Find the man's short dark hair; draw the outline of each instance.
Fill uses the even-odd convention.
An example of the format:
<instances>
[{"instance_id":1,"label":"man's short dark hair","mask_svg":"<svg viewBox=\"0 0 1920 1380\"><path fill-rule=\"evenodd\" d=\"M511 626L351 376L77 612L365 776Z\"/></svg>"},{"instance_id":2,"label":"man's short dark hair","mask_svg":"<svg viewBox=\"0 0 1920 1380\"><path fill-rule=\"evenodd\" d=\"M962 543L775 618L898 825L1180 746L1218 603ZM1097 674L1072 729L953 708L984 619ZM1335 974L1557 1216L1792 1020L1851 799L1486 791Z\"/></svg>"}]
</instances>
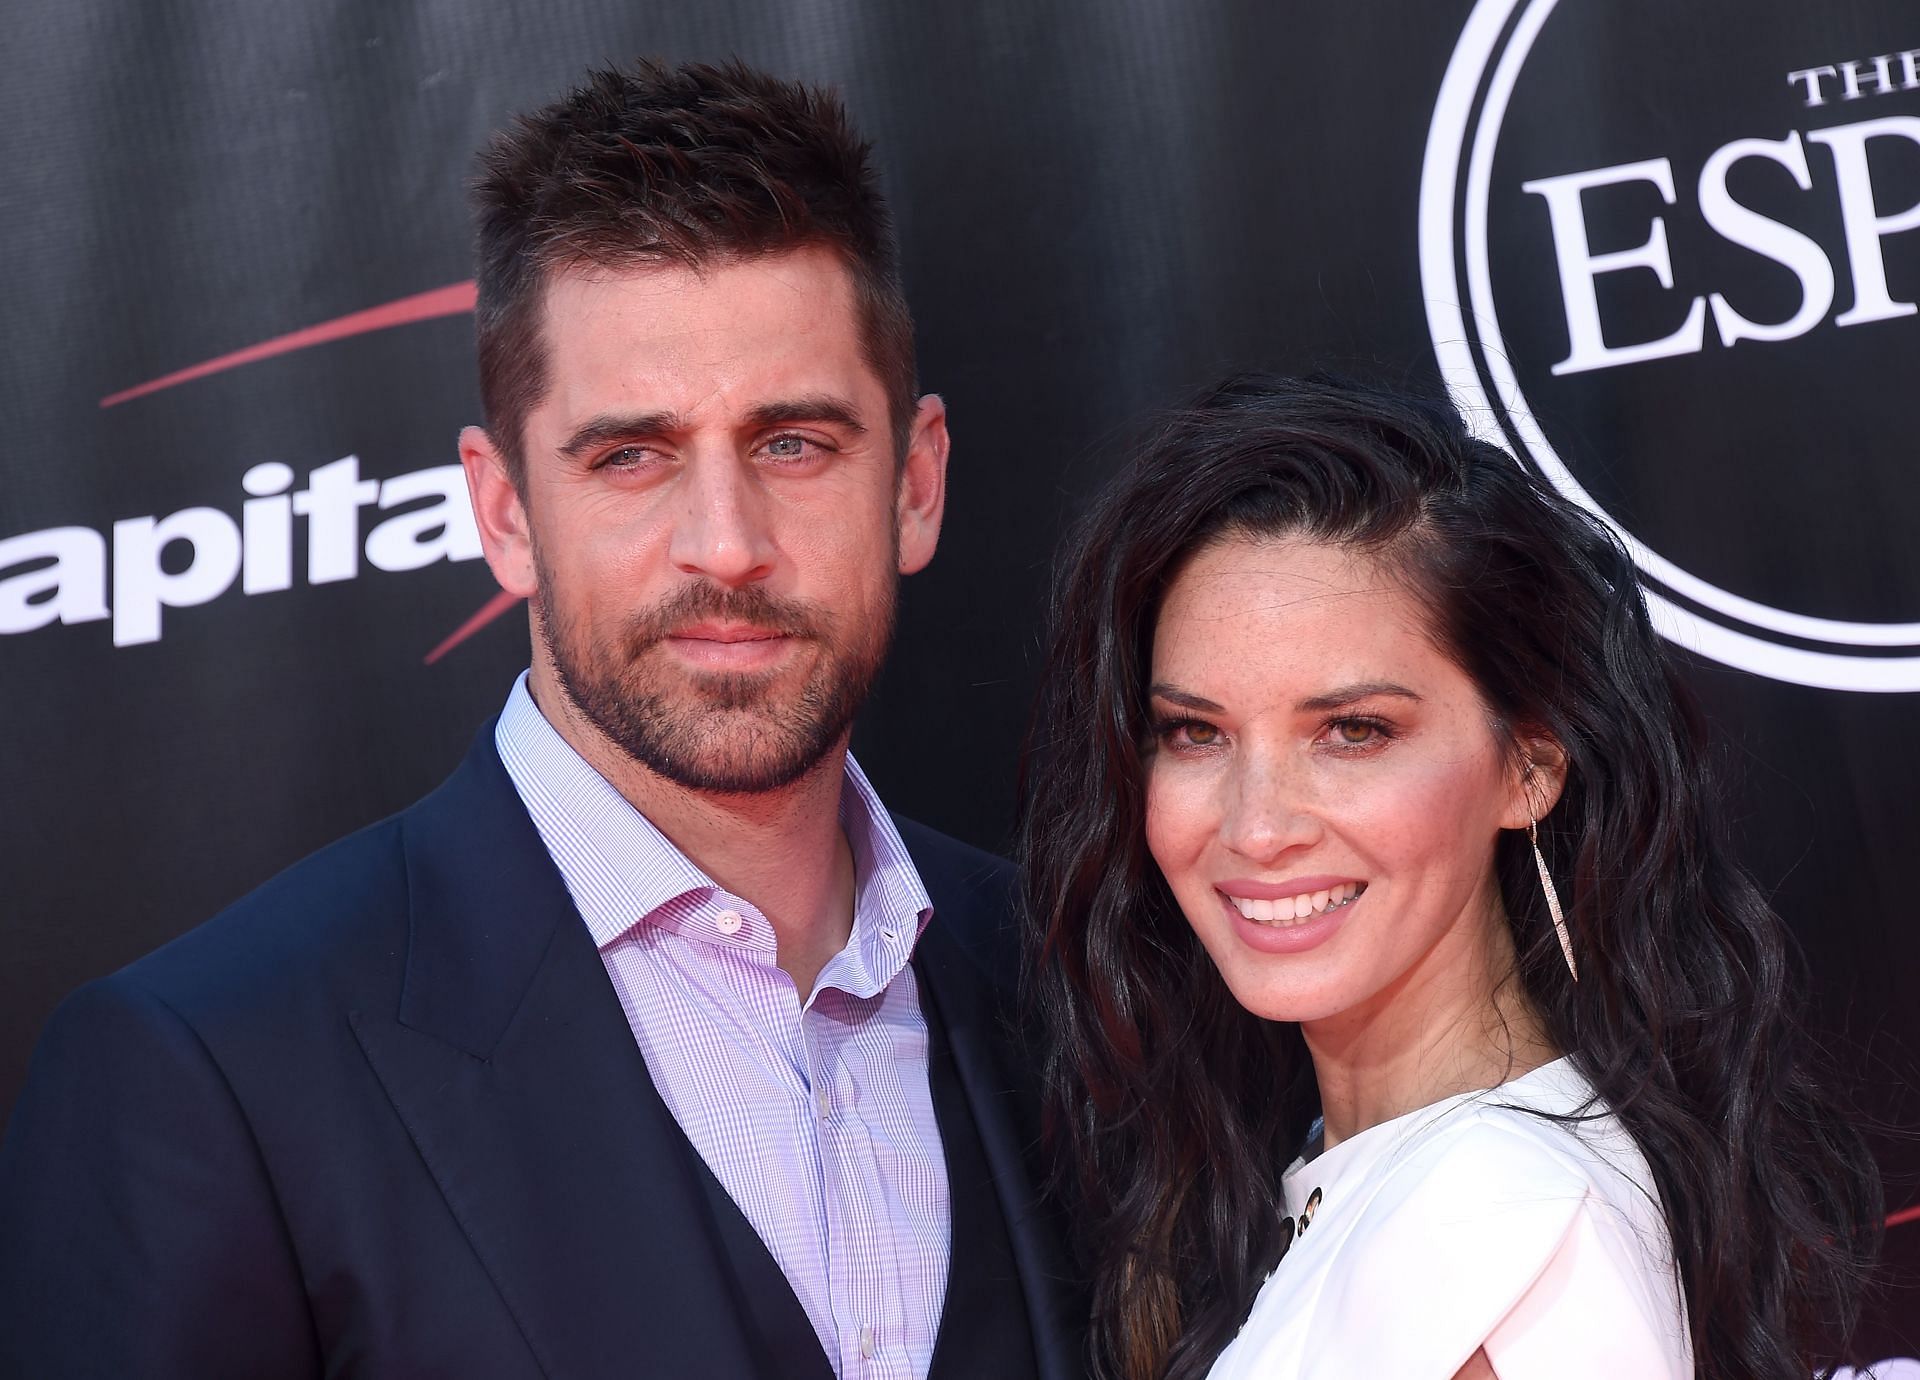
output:
<instances>
[{"instance_id":1,"label":"man's short dark hair","mask_svg":"<svg viewBox=\"0 0 1920 1380\"><path fill-rule=\"evenodd\" d=\"M547 347L540 327L546 288L554 273L587 266L622 270L659 265L694 268L818 247L837 253L853 282L863 352L885 387L897 447L903 452L918 398L912 324L903 293L892 221L870 165L870 146L857 134L835 92L769 76L737 61L669 67L653 61L591 72L582 86L496 135L482 154L476 187L477 333L481 393L486 424L516 483L524 480L524 422L549 388Z\"/></svg>"}]
</instances>

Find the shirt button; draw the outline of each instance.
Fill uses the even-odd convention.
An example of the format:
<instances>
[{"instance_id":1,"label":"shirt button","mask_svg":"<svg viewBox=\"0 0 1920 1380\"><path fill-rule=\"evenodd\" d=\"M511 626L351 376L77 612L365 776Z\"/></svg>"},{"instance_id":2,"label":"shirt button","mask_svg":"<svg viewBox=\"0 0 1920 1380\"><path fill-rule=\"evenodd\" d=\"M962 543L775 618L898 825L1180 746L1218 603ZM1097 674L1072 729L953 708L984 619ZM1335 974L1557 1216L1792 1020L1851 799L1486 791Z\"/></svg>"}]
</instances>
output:
<instances>
[{"instance_id":1,"label":"shirt button","mask_svg":"<svg viewBox=\"0 0 1920 1380\"><path fill-rule=\"evenodd\" d=\"M831 1099L830 1092L827 1088L823 1087L816 1092L816 1103L819 1114L822 1118L829 1116L831 1111Z\"/></svg>"},{"instance_id":2,"label":"shirt button","mask_svg":"<svg viewBox=\"0 0 1920 1380\"><path fill-rule=\"evenodd\" d=\"M743 918L739 912L731 909L726 909L719 912L715 918L716 926L722 934L730 937L738 933L743 926Z\"/></svg>"},{"instance_id":3,"label":"shirt button","mask_svg":"<svg viewBox=\"0 0 1920 1380\"><path fill-rule=\"evenodd\" d=\"M876 1348L876 1341L874 1332L871 1326L863 1325L860 1331L859 1340L860 1351L863 1358L870 1359L874 1356Z\"/></svg>"}]
</instances>

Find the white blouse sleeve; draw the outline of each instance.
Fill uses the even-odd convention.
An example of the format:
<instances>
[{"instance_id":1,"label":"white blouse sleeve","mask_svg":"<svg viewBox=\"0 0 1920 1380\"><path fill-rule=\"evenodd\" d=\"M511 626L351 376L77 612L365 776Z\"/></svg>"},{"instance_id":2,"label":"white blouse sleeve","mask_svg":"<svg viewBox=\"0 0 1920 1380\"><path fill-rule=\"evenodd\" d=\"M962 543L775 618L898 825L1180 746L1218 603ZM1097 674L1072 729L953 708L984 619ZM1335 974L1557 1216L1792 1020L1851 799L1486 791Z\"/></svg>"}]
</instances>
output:
<instances>
[{"instance_id":1,"label":"white blouse sleeve","mask_svg":"<svg viewBox=\"0 0 1920 1380\"><path fill-rule=\"evenodd\" d=\"M1556 1127L1536 1136L1506 1121L1475 1120L1423 1147L1382 1184L1334 1263L1312 1318L1312 1336L1298 1380L1348 1380L1357 1376L1391 1376L1399 1380L1447 1380L1482 1347L1502 1380L1688 1380L1692 1373L1678 1329L1676 1294L1662 1269L1663 1243L1646 1242L1572 1157L1552 1148Z\"/></svg>"}]
</instances>

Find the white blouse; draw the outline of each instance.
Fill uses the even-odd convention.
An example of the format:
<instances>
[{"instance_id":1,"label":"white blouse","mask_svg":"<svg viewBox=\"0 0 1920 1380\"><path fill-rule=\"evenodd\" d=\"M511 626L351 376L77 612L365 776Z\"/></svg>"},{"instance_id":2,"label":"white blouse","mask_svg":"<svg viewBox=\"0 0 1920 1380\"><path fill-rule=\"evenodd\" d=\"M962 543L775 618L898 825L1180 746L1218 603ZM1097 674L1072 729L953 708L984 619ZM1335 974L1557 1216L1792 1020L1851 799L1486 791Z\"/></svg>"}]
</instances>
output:
<instances>
[{"instance_id":1,"label":"white blouse","mask_svg":"<svg viewBox=\"0 0 1920 1380\"><path fill-rule=\"evenodd\" d=\"M1448 1380L1482 1347L1502 1380L1690 1380L1694 1373L1682 1298L1655 1186L1643 1157L1622 1125L1565 1058L1495 1088L1459 1095L1367 1129L1308 1162L1296 1160L1283 1177L1285 1212L1296 1227L1292 1245L1260 1291L1240 1333L1216 1361L1208 1380ZM1534 1111L1592 1116L1577 1126L1545 1120Z\"/></svg>"}]
</instances>

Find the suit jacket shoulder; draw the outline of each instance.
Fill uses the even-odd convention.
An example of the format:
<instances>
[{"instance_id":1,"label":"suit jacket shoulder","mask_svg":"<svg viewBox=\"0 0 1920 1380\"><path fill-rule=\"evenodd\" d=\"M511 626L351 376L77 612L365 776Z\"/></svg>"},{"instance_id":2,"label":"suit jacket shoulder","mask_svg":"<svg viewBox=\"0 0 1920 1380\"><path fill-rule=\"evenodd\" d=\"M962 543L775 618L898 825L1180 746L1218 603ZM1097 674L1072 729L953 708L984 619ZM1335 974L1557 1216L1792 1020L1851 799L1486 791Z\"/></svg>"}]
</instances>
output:
<instances>
[{"instance_id":1,"label":"suit jacket shoulder","mask_svg":"<svg viewBox=\"0 0 1920 1380\"><path fill-rule=\"evenodd\" d=\"M404 815L399 814L331 844L280 873L209 920L126 967L108 981L149 991L194 1023L246 1031L254 1037L275 1027L307 1025L317 1012L372 1004L386 994L398 996L399 961L407 944L408 888L402 835Z\"/></svg>"},{"instance_id":2,"label":"suit jacket shoulder","mask_svg":"<svg viewBox=\"0 0 1920 1380\"><path fill-rule=\"evenodd\" d=\"M895 823L935 906L933 925L942 933L936 944L948 942L998 1000L1012 1001L1017 988L1021 961L1015 868L1006 860L905 817L895 816Z\"/></svg>"}]
</instances>

